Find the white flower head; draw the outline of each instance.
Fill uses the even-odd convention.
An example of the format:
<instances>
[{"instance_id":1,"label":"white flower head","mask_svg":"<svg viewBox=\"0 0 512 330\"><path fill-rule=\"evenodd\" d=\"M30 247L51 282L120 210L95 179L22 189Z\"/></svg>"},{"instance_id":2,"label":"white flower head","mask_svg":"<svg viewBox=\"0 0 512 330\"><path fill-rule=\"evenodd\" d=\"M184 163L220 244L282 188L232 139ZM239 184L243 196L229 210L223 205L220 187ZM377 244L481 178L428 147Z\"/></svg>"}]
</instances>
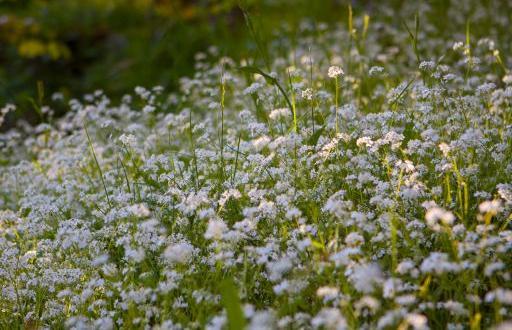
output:
<instances>
[{"instance_id":1,"label":"white flower head","mask_svg":"<svg viewBox=\"0 0 512 330\"><path fill-rule=\"evenodd\" d=\"M512 74L508 74L506 75L502 78L503 84L504 82L507 86L508 85L512 84Z\"/></svg>"},{"instance_id":2,"label":"white flower head","mask_svg":"<svg viewBox=\"0 0 512 330\"><path fill-rule=\"evenodd\" d=\"M345 75L344 74L344 72L342 68L338 66L330 66L328 70L328 76L331 78L336 78L339 76Z\"/></svg>"},{"instance_id":3,"label":"white flower head","mask_svg":"<svg viewBox=\"0 0 512 330\"><path fill-rule=\"evenodd\" d=\"M301 95L303 99L308 100L312 100L314 96L314 92L313 89L309 88L305 88L307 89L302 90Z\"/></svg>"},{"instance_id":4,"label":"white flower head","mask_svg":"<svg viewBox=\"0 0 512 330\"><path fill-rule=\"evenodd\" d=\"M451 150L451 148L448 144L444 143L440 143L439 146L438 146L442 153L443 153L444 157L448 157Z\"/></svg>"},{"instance_id":5,"label":"white flower head","mask_svg":"<svg viewBox=\"0 0 512 330\"><path fill-rule=\"evenodd\" d=\"M272 120L277 120L285 118L290 117L291 113L290 109L286 108L277 108L279 109L275 109L270 112L269 117Z\"/></svg>"},{"instance_id":6,"label":"white flower head","mask_svg":"<svg viewBox=\"0 0 512 330\"><path fill-rule=\"evenodd\" d=\"M383 281L383 277L382 272L378 264L374 263L367 264L357 265L354 269L353 273L351 274L350 279L354 287L358 292L367 293L371 293L375 290L375 286Z\"/></svg>"},{"instance_id":7,"label":"white flower head","mask_svg":"<svg viewBox=\"0 0 512 330\"><path fill-rule=\"evenodd\" d=\"M132 134L122 134L119 138L119 140L124 146L129 147L135 147L137 143L137 141L136 137Z\"/></svg>"},{"instance_id":8,"label":"white flower head","mask_svg":"<svg viewBox=\"0 0 512 330\"><path fill-rule=\"evenodd\" d=\"M184 241L185 242L180 242L175 244L169 245L165 250L163 255L165 259L171 263L186 263L190 260L193 255L194 251L194 247L188 242Z\"/></svg>"},{"instance_id":9,"label":"white flower head","mask_svg":"<svg viewBox=\"0 0 512 330\"><path fill-rule=\"evenodd\" d=\"M208 239L220 240L228 229L226 224L220 219L210 219L208 223L207 229L204 235L205 238Z\"/></svg>"},{"instance_id":10,"label":"white flower head","mask_svg":"<svg viewBox=\"0 0 512 330\"><path fill-rule=\"evenodd\" d=\"M427 317L421 314L415 313L411 313L413 314L408 314L405 319L408 325L409 324L412 328L412 329L419 330L424 330L428 329L427 321Z\"/></svg>"},{"instance_id":11,"label":"white flower head","mask_svg":"<svg viewBox=\"0 0 512 330\"><path fill-rule=\"evenodd\" d=\"M324 287L319 287L316 292L316 295L320 298L321 298L325 301L329 301L334 300L338 297L339 293L339 289L336 287L326 286L322 286Z\"/></svg>"},{"instance_id":12,"label":"white flower head","mask_svg":"<svg viewBox=\"0 0 512 330\"><path fill-rule=\"evenodd\" d=\"M433 206L427 210L425 217L426 221L430 228L431 228L435 231L440 231L441 229L439 222L443 225L448 226L452 226L455 220L455 216L451 212L437 206Z\"/></svg>"},{"instance_id":13,"label":"white flower head","mask_svg":"<svg viewBox=\"0 0 512 330\"><path fill-rule=\"evenodd\" d=\"M463 48L464 47L464 43L461 41L459 41L454 43L452 49L455 51L457 51Z\"/></svg>"},{"instance_id":14,"label":"white flower head","mask_svg":"<svg viewBox=\"0 0 512 330\"><path fill-rule=\"evenodd\" d=\"M322 308L318 313L311 321L311 326L315 329L321 329L338 330L347 329L347 324L345 319L338 308Z\"/></svg>"},{"instance_id":15,"label":"white flower head","mask_svg":"<svg viewBox=\"0 0 512 330\"><path fill-rule=\"evenodd\" d=\"M370 76L377 76L382 73L384 72L384 68L380 66L372 66L369 70L369 72L368 72Z\"/></svg>"},{"instance_id":16,"label":"white flower head","mask_svg":"<svg viewBox=\"0 0 512 330\"><path fill-rule=\"evenodd\" d=\"M364 244L365 241L363 236L357 232L351 232L351 233L347 235L345 239L345 243L349 246L354 247L359 245Z\"/></svg>"},{"instance_id":17,"label":"white flower head","mask_svg":"<svg viewBox=\"0 0 512 330\"><path fill-rule=\"evenodd\" d=\"M501 205L501 201L499 200L494 200L490 201L485 201L480 204L479 205L479 209L480 213L484 214L488 214L495 215L501 212L502 207Z\"/></svg>"},{"instance_id":18,"label":"white flower head","mask_svg":"<svg viewBox=\"0 0 512 330\"><path fill-rule=\"evenodd\" d=\"M151 213L149 209L143 204L139 203L140 204L135 204L130 206L129 209L130 211L134 216L142 218L150 216Z\"/></svg>"}]
</instances>

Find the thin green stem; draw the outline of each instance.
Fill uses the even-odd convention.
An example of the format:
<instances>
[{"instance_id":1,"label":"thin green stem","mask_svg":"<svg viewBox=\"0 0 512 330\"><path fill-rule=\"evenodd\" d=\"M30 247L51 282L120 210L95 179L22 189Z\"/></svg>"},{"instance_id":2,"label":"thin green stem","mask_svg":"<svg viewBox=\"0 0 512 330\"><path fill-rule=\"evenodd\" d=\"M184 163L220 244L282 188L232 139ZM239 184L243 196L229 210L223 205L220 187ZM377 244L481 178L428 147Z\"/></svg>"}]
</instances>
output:
<instances>
[{"instance_id":1,"label":"thin green stem","mask_svg":"<svg viewBox=\"0 0 512 330\"><path fill-rule=\"evenodd\" d=\"M339 133L338 122L338 106L339 90L339 86L338 77L335 77L335 131L337 135Z\"/></svg>"},{"instance_id":2,"label":"thin green stem","mask_svg":"<svg viewBox=\"0 0 512 330\"><path fill-rule=\"evenodd\" d=\"M226 91L223 72L222 71L221 78L220 90L221 96L220 108L221 112L221 122L220 143L220 156L221 166L220 170L221 174L221 179L223 182L224 178L224 152L223 154L224 146L224 120L225 98L225 93Z\"/></svg>"},{"instance_id":3,"label":"thin green stem","mask_svg":"<svg viewBox=\"0 0 512 330\"><path fill-rule=\"evenodd\" d=\"M101 181L104 189L109 207L112 208L112 206L107 188L104 180L103 173L100 166L98 161L96 155L90 136L88 132L87 125L88 124L84 123L84 128L88 141L88 143L90 147L91 153L95 162L96 167L99 172Z\"/></svg>"}]
</instances>

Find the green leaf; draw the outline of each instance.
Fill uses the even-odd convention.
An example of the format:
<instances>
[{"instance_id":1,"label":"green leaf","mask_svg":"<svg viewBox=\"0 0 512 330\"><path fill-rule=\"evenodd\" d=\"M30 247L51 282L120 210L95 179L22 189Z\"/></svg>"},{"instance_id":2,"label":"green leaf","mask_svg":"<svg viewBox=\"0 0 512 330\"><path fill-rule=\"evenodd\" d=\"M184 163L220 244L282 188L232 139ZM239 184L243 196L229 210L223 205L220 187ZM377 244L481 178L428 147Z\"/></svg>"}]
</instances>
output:
<instances>
[{"instance_id":1,"label":"green leaf","mask_svg":"<svg viewBox=\"0 0 512 330\"><path fill-rule=\"evenodd\" d=\"M277 80L275 78L264 72L260 69L256 67L252 66L243 66L245 67L240 67L239 70L245 72L249 73L258 74L264 77L268 83L273 84L275 84Z\"/></svg>"},{"instance_id":2,"label":"green leaf","mask_svg":"<svg viewBox=\"0 0 512 330\"><path fill-rule=\"evenodd\" d=\"M221 284L221 300L224 307L226 309L228 321L228 329L232 330L236 330L245 329L246 325L245 318L242 308L240 299L238 295L238 291L232 279L227 277Z\"/></svg>"},{"instance_id":3,"label":"green leaf","mask_svg":"<svg viewBox=\"0 0 512 330\"><path fill-rule=\"evenodd\" d=\"M307 144L311 146L315 146L317 143L319 138L323 133L325 129L325 126L322 126L312 134L307 141Z\"/></svg>"}]
</instances>

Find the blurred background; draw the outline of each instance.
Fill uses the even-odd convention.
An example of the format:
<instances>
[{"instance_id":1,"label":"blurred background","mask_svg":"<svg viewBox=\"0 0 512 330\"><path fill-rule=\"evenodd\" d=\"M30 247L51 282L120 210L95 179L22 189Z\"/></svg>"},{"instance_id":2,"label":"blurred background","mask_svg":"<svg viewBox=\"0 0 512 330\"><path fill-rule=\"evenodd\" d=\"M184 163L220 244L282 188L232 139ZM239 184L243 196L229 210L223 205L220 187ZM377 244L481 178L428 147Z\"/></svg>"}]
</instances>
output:
<instances>
[{"instance_id":1,"label":"blurred background","mask_svg":"<svg viewBox=\"0 0 512 330\"><path fill-rule=\"evenodd\" d=\"M262 42L272 42L272 32L286 24L292 36L305 17L316 23L322 22L346 24L349 2L357 14L368 13L373 21L382 13L378 10L372 10L377 2L349 0L62 0L0 0L0 108L6 103L16 103L17 109L9 118L4 128L11 126L19 117L36 124L39 117L33 104L51 101L52 93L59 92L66 98L75 97L100 89L105 91L113 100L119 99L123 94L132 92L135 86L153 87L158 84L172 91L177 85L180 77L192 74L194 67L194 55L212 45L217 47L220 56L227 55L235 59L249 56L258 57L253 34L244 19L244 11L250 14L253 27ZM447 17L448 9L459 7L459 1L441 0L424 1L433 8L428 12L428 20L442 28L445 33L452 21ZM385 5L391 18L389 23L399 29L403 28L402 21L393 15L408 0L387 0ZM479 29L484 36L493 22L485 20L473 27L472 34ZM468 3L481 3L490 8L496 1L490 0L475 0ZM502 0L497 3L509 3L504 10L510 9L510 1ZM464 33L464 27L456 26L457 31ZM57 115L66 109L55 108ZM495 35L508 35L510 31L503 33L499 32ZM422 13L421 19L427 19Z\"/></svg>"},{"instance_id":2,"label":"blurred background","mask_svg":"<svg viewBox=\"0 0 512 330\"><path fill-rule=\"evenodd\" d=\"M0 0L0 107L9 102L17 104L18 109L10 118L11 126L16 118L22 117L30 122L37 122L38 115L33 108L34 99L43 98L49 99L56 91L67 97L77 97L101 88L115 100L139 85L149 87L160 85L170 90L176 87L180 77L192 74L195 54L200 51L206 51L212 44L218 48L219 54L237 58L249 55L256 47L251 37L240 6L250 13L254 27L263 38L268 39L272 31L283 24L297 25L305 16L322 21L333 21L346 15L346 1L325 1L295 0L291 1L231 0L204 1L198 0Z\"/></svg>"}]
</instances>

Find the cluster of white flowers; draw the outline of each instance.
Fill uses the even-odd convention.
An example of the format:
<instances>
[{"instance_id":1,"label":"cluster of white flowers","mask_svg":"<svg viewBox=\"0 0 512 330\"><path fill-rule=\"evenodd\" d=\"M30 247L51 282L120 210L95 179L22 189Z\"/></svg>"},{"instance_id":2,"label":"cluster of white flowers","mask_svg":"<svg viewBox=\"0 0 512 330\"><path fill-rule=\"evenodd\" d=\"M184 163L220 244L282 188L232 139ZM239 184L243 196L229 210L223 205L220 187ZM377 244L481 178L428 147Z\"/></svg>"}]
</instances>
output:
<instances>
[{"instance_id":1,"label":"cluster of white flowers","mask_svg":"<svg viewBox=\"0 0 512 330\"><path fill-rule=\"evenodd\" d=\"M501 44L490 39L452 46L451 34L436 30L436 25L422 20L421 64L404 43L410 35L388 24L394 16L429 11L428 5L410 1L397 14L376 3L382 15L372 21L365 37L345 28L305 23L290 55L268 64L283 91L258 75L248 76L236 68L243 64L219 55L215 48L198 56L197 73L181 79L179 89L167 96L161 88L138 88L115 105L100 91L69 101L70 110L63 118L31 127L25 124L0 134L0 324L6 328L141 329L226 329L235 318L251 329L419 329L508 328L512 313L512 91L510 80L512 61ZM456 3L475 13L473 25L496 13L496 25L509 22L504 14L471 0ZM334 92L332 79L342 79L345 87ZM227 86L224 101L219 94L219 81ZM457 24L467 24L451 7ZM354 26L363 26L363 18L354 18ZM14 108L10 106L1 111L0 118ZM341 102L334 112L336 92ZM501 49L499 65L494 54ZM338 115L338 131L333 129Z\"/></svg>"},{"instance_id":2,"label":"cluster of white flowers","mask_svg":"<svg viewBox=\"0 0 512 330\"><path fill-rule=\"evenodd\" d=\"M344 75L344 72L342 68L338 66L330 66L328 70L328 77L332 78L336 78L342 75Z\"/></svg>"}]
</instances>

